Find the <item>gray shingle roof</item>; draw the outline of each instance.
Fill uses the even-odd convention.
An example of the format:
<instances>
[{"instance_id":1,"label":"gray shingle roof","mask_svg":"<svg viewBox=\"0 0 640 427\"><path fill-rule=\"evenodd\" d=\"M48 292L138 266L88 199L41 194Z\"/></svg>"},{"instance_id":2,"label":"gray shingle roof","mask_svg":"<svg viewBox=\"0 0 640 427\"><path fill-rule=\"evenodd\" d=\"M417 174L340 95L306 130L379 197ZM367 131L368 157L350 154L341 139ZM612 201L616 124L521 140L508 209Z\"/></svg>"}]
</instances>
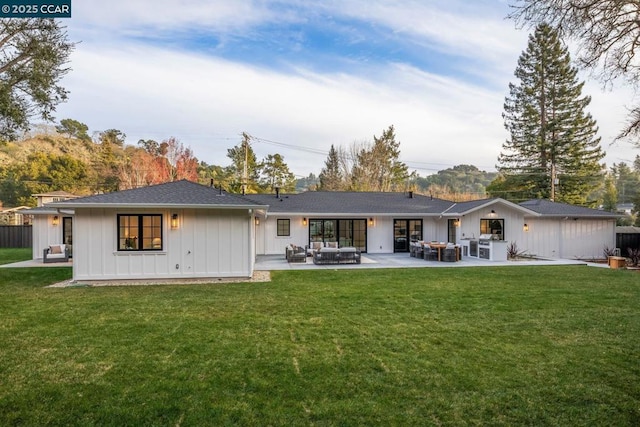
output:
<instances>
[{"instance_id":1,"label":"gray shingle roof","mask_svg":"<svg viewBox=\"0 0 640 427\"><path fill-rule=\"evenodd\" d=\"M409 193L385 192L335 192L310 191L297 194L280 194L280 198L273 194L254 194L244 196L258 203L269 205L268 213L335 214L381 215L385 214L426 215L438 215L454 204L452 202L415 194L411 198Z\"/></svg>"},{"instance_id":2,"label":"gray shingle roof","mask_svg":"<svg viewBox=\"0 0 640 427\"><path fill-rule=\"evenodd\" d=\"M483 205L488 204L496 200L497 199L479 199L481 200L476 200L456 203L454 208L451 209L458 212L466 212L473 209Z\"/></svg>"},{"instance_id":3,"label":"gray shingle roof","mask_svg":"<svg viewBox=\"0 0 640 427\"><path fill-rule=\"evenodd\" d=\"M90 196L47 204L47 206L60 207L127 206L147 206L151 207L164 206L205 207L250 207L261 208L260 204L247 198L238 195L230 194L220 190L185 180L166 183L110 193Z\"/></svg>"},{"instance_id":4,"label":"gray shingle roof","mask_svg":"<svg viewBox=\"0 0 640 427\"><path fill-rule=\"evenodd\" d=\"M541 199L533 199L531 200L520 203L521 206L548 217L590 217L613 218L617 218L621 215L615 213L572 205Z\"/></svg>"},{"instance_id":5,"label":"gray shingle roof","mask_svg":"<svg viewBox=\"0 0 640 427\"><path fill-rule=\"evenodd\" d=\"M537 214L521 205L518 205L504 199L498 198L491 198L487 199L483 199L463 202L458 202L445 213L447 216L464 215L481 208L491 207L495 205L506 205L514 209L519 210L525 214L533 215Z\"/></svg>"}]
</instances>

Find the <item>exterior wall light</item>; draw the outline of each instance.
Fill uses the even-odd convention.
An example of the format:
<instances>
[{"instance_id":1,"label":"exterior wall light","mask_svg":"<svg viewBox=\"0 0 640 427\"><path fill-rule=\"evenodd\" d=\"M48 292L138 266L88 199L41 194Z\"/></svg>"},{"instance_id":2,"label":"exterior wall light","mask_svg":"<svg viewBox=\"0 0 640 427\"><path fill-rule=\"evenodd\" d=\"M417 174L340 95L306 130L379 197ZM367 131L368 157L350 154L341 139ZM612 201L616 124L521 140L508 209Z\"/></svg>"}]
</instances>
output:
<instances>
[{"instance_id":1,"label":"exterior wall light","mask_svg":"<svg viewBox=\"0 0 640 427\"><path fill-rule=\"evenodd\" d=\"M257 217L255 217L255 224L256 226L260 225L260 219Z\"/></svg>"},{"instance_id":2,"label":"exterior wall light","mask_svg":"<svg viewBox=\"0 0 640 427\"><path fill-rule=\"evenodd\" d=\"M523 229L526 233L527 232L529 231L529 227L528 224L525 223L523 227Z\"/></svg>"},{"instance_id":3,"label":"exterior wall light","mask_svg":"<svg viewBox=\"0 0 640 427\"><path fill-rule=\"evenodd\" d=\"M178 227L178 214L174 213L171 217L171 229L177 229Z\"/></svg>"},{"instance_id":4,"label":"exterior wall light","mask_svg":"<svg viewBox=\"0 0 640 427\"><path fill-rule=\"evenodd\" d=\"M306 217L304 217L302 222L303 224L303 226L306 226L307 225L307 221Z\"/></svg>"},{"instance_id":5,"label":"exterior wall light","mask_svg":"<svg viewBox=\"0 0 640 427\"><path fill-rule=\"evenodd\" d=\"M460 227L461 222L460 219L455 219L454 222L454 226L456 227Z\"/></svg>"},{"instance_id":6,"label":"exterior wall light","mask_svg":"<svg viewBox=\"0 0 640 427\"><path fill-rule=\"evenodd\" d=\"M59 224L59 216L57 215L55 215L52 220L52 225L54 226L58 226Z\"/></svg>"},{"instance_id":7,"label":"exterior wall light","mask_svg":"<svg viewBox=\"0 0 640 427\"><path fill-rule=\"evenodd\" d=\"M369 218L369 226L373 226L374 225L374 221L373 218Z\"/></svg>"}]
</instances>

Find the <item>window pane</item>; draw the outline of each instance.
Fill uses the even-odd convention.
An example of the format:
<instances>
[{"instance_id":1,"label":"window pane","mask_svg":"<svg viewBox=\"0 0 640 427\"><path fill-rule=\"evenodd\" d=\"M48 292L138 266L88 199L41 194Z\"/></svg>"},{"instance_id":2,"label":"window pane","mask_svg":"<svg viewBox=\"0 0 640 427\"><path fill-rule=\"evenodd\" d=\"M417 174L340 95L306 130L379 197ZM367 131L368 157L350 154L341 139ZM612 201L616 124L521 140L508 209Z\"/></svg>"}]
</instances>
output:
<instances>
[{"instance_id":1,"label":"window pane","mask_svg":"<svg viewBox=\"0 0 640 427\"><path fill-rule=\"evenodd\" d=\"M504 219L480 219L480 230L481 234L490 234L494 235L496 239L501 240L505 240L504 231Z\"/></svg>"},{"instance_id":2,"label":"window pane","mask_svg":"<svg viewBox=\"0 0 640 427\"><path fill-rule=\"evenodd\" d=\"M118 215L118 250L123 250L127 251L136 250L162 250L162 215Z\"/></svg>"},{"instance_id":3,"label":"window pane","mask_svg":"<svg viewBox=\"0 0 640 427\"><path fill-rule=\"evenodd\" d=\"M119 239L118 248L121 250L134 250L138 249L138 240L140 233L138 226L138 216L123 215L119 217Z\"/></svg>"},{"instance_id":4,"label":"window pane","mask_svg":"<svg viewBox=\"0 0 640 427\"><path fill-rule=\"evenodd\" d=\"M162 248L161 233L161 225L160 227L161 220L160 216L155 215L153 216L142 216L143 224L143 250L149 249L153 249L157 250Z\"/></svg>"},{"instance_id":5,"label":"window pane","mask_svg":"<svg viewBox=\"0 0 640 427\"><path fill-rule=\"evenodd\" d=\"M337 237L335 233L337 228L336 225L337 221L335 220L324 220L323 227L323 238L325 242L331 242L336 241Z\"/></svg>"},{"instance_id":6,"label":"window pane","mask_svg":"<svg viewBox=\"0 0 640 427\"><path fill-rule=\"evenodd\" d=\"M277 222L277 236L289 236L290 234L290 220L288 219L278 219Z\"/></svg>"},{"instance_id":7,"label":"window pane","mask_svg":"<svg viewBox=\"0 0 640 427\"><path fill-rule=\"evenodd\" d=\"M312 242L319 241L323 241L323 234L322 230L323 222L322 220L311 220L309 221L310 227L310 241Z\"/></svg>"}]
</instances>

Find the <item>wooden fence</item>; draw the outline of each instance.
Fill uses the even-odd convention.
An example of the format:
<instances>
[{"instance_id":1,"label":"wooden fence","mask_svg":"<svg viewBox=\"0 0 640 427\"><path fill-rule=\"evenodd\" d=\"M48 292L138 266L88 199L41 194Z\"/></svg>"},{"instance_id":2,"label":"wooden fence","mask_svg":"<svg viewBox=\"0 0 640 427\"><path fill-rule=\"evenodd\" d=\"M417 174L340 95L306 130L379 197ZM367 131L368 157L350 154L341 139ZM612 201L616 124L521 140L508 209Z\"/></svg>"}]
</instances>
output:
<instances>
[{"instance_id":1,"label":"wooden fence","mask_svg":"<svg viewBox=\"0 0 640 427\"><path fill-rule=\"evenodd\" d=\"M0 225L0 248L32 248L32 225Z\"/></svg>"},{"instance_id":2,"label":"wooden fence","mask_svg":"<svg viewBox=\"0 0 640 427\"><path fill-rule=\"evenodd\" d=\"M622 256L628 256L628 248L636 249L640 249L640 227L617 227L616 240L616 247L619 248Z\"/></svg>"}]
</instances>

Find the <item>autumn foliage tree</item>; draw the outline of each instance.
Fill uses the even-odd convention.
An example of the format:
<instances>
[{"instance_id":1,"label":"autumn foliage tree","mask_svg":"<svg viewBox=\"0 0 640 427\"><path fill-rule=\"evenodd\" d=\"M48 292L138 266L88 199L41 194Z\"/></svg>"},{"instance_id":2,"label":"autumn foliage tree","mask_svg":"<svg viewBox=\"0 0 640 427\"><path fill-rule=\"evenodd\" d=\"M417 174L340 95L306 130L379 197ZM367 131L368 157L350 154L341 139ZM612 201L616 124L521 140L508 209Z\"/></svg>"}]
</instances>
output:
<instances>
[{"instance_id":1,"label":"autumn foliage tree","mask_svg":"<svg viewBox=\"0 0 640 427\"><path fill-rule=\"evenodd\" d=\"M168 180L173 181L185 179L190 181L197 182L198 180L198 161L189 147L186 147L174 137L172 137L162 143L166 143L166 152L165 157L169 166L169 173Z\"/></svg>"},{"instance_id":2,"label":"autumn foliage tree","mask_svg":"<svg viewBox=\"0 0 640 427\"><path fill-rule=\"evenodd\" d=\"M139 147L129 147L125 148L126 160L119 165L118 177L121 189L135 188L139 187L184 179L197 182L199 163L190 148L186 147L175 138L171 137L161 143L151 140L142 140L138 142Z\"/></svg>"}]
</instances>

